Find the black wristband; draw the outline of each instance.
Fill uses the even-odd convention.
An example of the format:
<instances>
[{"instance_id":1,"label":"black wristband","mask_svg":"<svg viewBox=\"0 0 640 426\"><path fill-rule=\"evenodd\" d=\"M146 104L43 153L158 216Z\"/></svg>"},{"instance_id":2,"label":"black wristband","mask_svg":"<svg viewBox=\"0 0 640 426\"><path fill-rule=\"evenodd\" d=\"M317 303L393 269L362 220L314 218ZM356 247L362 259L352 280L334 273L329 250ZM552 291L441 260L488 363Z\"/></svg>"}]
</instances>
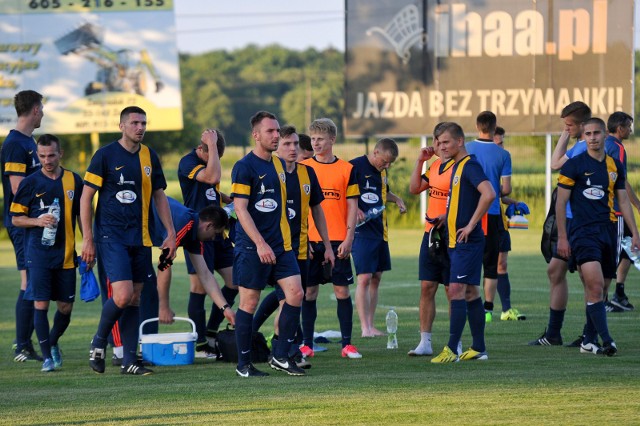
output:
<instances>
[{"instance_id":1,"label":"black wristband","mask_svg":"<svg viewBox=\"0 0 640 426\"><path fill-rule=\"evenodd\" d=\"M220 309L220 310L224 315L224 311L228 308L230 308L232 307L228 304L223 305Z\"/></svg>"}]
</instances>

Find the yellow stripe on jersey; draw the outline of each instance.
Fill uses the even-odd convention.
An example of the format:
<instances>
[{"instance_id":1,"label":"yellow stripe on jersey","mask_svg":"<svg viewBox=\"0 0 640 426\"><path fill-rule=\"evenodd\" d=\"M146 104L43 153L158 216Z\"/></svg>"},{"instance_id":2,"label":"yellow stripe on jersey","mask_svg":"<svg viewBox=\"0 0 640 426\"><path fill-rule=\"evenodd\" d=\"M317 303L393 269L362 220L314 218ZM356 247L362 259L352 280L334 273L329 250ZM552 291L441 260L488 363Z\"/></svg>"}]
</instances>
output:
<instances>
[{"instance_id":1,"label":"yellow stripe on jersey","mask_svg":"<svg viewBox=\"0 0 640 426\"><path fill-rule=\"evenodd\" d=\"M239 195L244 195L249 196L251 191L251 187L248 185L242 184L237 182L232 184L231 192L234 194Z\"/></svg>"},{"instance_id":2,"label":"yellow stripe on jersey","mask_svg":"<svg viewBox=\"0 0 640 426\"><path fill-rule=\"evenodd\" d=\"M101 188L103 183L103 178L100 176L87 171L84 176L84 180L98 187L99 188Z\"/></svg>"},{"instance_id":3,"label":"yellow stripe on jersey","mask_svg":"<svg viewBox=\"0 0 640 426\"><path fill-rule=\"evenodd\" d=\"M607 154L606 159L607 171L609 179L608 189L609 193L608 200L608 204L610 212L610 219L613 223L618 221L614 207L615 189L614 190L615 183L618 177L617 174L617 168L614 159Z\"/></svg>"},{"instance_id":4,"label":"yellow stripe on jersey","mask_svg":"<svg viewBox=\"0 0 640 426\"><path fill-rule=\"evenodd\" d=\"M559 175L558 179L558 183L561 184L572 187L575 186L575 181L572 179L562 175Z\"/></svg>"},{"instance_id":5,"label":"yellow stripe on jersey","mask_svg":"<svg viewBox=\"0 0 640 426\"><path fill-rule=\"evenodd\" d=\"M464 166L469 160L471 156L467 156L461 160L456 169L452 179L450 191L448 211L447 216L447 222L449 234L449 248L455 248L456 244L457 232L456 223L458 214L461 183L460 182Z\"/></svg>"},{"instance_id":6,"label":"yellow stripe on jersey","mask_svg":"<svg viewBox=\"0 0 640 426\"><path fill-rule=\"evenodd\" d=\"M196 165L191 171L188 176L189 179L194 179L197 172L205 167L203 166L205 165Z\"/></svg>"},{"instance_id":7,"label":"yellow stripe on jersey","mask_svg":"<svg viewBox=\"0 0 640 426\"><path fill-rule=\"evenodd\" d=\"M7 162L6 164L5 162L5 172L24 173L26 173L26 164L20 163Z\"/></svg>"},{"instance_id":8,"label":"yellow stripe on jersey","mask_svg":"<svg viewBox=\"0 0 640 426\"><path fill-rule=\"evenodd\" d=\"M29 211L29 210L28 206L26 206L19 204L13 201L10 207L10 212L15 213L19 213L27 215Z\"/></svg>"},{"instance_id":9,"label":"yellow stripe on jersey","mask_svg":"<svg viewBox=\"0 0 640 426\"><path fill-rule=\"evenodd\" d=\"M139 153L139 158L141 170L142 184L142 237L143 245L147 247L151 247L152 243L149 231L149 212L152 193L152 188L151 177L153 173L149 147L141 144L141 147Z\"/></svg>"},{"instance_id":10,"label":"yellow stripe on jersey","mask_svg":"<svg viewBox=\"0 0 640 426\"><path fill-rule=\"evenodd\" d=\"M291 244L291 235L288 220L288 214L286 202L287 198L286 185L286 177L285 172L279 157L272 155L272 162L278 175L280 181L281 197L281 210L280 227L284 242L284 247L285 251L289 251L292 249Z\"/></svg>"},{"instance_id":11,"label":"yellow stripe on jersey","mask_svg":"<svg viewBox=\"0 0 640 426\"><path fill-rule=\"evenodd\" d=\"M62 179L64 206L65 245L63 269L70 269L75 268L75 236L73 226L73 201L76 195L75 192L75 180L72 172L65 170L64 169Z\"/></svg>"},{"instance_id":12,"label":"yellow stripe on jersey","mask_svg":"<svg viewBox=\"0 0 640 426\"><path fill-rule=\"evenodd\" d=\"M304 260L307 259L308 239L308 219L310 208L309 204L311 188L309 174L306 166L298 164L297 167L297 172L300 189L300 232L298 254L298 259Z\"/></svg>"},{"instance_id":13,"label":"yellow stripe on jersey","mask_svg":"<svg viewBox=\"0 0 640 426\"><path fill-rule=\"evenodd\" d=\"M381 173L381 178L382 186L381 191L382 201L382 205L386 207L387 200L387 174L385 168ZM388 241L387 213L386 208L384 209L382 214L383 230L383 240Z\"/></svg>"},{"instance_id":14,"label":"yellow stripe on jersey","mask_svg":"<svg viewBox=\"0 0 640 426\"><path fill-rule=\"evenodd\" d=\"M360 195L359 187L357 183L355 183L353 184L348 186L347 189L346 194L347 198L356 197Z\"/></svg>"}]
</instances>

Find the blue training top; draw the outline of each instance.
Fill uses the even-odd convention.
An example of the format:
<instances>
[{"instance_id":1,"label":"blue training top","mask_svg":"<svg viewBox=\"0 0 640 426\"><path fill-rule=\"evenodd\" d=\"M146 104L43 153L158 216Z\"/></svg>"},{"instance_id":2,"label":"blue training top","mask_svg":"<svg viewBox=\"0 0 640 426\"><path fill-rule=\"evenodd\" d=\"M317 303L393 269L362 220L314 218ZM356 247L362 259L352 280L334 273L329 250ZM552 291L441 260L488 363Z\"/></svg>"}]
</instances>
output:
<instances>
[{"instance_id":1,"label":"blue training top","mask_svg":"<svg viewBox=\"0 0 640 426\"><path fill-rule=\"evenodd\" d=\"M510 153L497 145L492 140L478 139L466 144L466 150L471 155L475 155L475 159L479 162L487 178L491 184L497 196L489 208L488 214L497 215L501 214L500 200L501 196L501 177L510 177L512 174L512 165Z\"/></svg>"}]
</instances>

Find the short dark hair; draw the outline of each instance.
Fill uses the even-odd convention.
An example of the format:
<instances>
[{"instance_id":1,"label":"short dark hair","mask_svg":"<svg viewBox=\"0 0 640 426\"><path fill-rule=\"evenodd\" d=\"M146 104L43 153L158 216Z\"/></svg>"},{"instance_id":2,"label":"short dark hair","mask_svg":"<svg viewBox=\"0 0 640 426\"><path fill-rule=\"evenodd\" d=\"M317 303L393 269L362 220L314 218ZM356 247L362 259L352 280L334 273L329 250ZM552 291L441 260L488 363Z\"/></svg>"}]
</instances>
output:
<instances>
[{"instance_id":1,"label":"short dark hair","mask_svg":"<svg viewBox=\"0 0 640 426\"><path fill-rule=\"evenodd\" d=\"M46 146L50 146L54 144L58 145L57 146L57 151L61 153L61 144L59 138L54 135L50 134L44 134L39 137L37 141L37 145Z\"/></svg>"},{"instance_id":2,"label":"short dark hair","mask_svg":"<svg viewBox=\"0 0 640 426\"><path fill-rule=\"evenodd\" d=\"M588 105L581 101L576 101L571 103L564 107L561 113L561 118L572 117L577 124L584 123L591 118L591 110Z\"/></svg>"},{"instance_id":3,"label":"short dark hair","mask_svg":"<svg viewBox=\"0 0 640 426\"><path fill-rule=\"evenodd\" d=\"M214 205L209 205L201 209L198 213L198 218L200 222L211 222L216 229L226 228L229 223L229 218L226 212L222 207Z\"/></svg>"},{"instance_id":4,"label":"short dark hair","mask_svg":"<svg viewBox=\"0 0 640 426\"><path fill-rule=\"evenodd\" d=\"M628 114L624 112L620 111L616 111L610 115L607 121L607 129L609 133L615 133L618 131L618 127L633 123L633 118Z\"/></svg>"},{"instance_id":5,"label":"short dark hair","mask_svg":"<svg viewBox=\"0 0 640 426\"><path fill-rule=\"evenodd\" d=\"M589 124L597 124L601 127L603 132L607 131L606 130L606 126L604 120L601 119L597 117L592 117L588 119L582 124L585 126Z\"/></svg>"},{"instance_id":6,"label":"short dark hair","mask_svg":"<svg viewBox=\"0 0 640 426\"><path fill-rule=\"evenodd\" d=\"M464 132L462 128L458 123L452 122L444 122L437 126L438 135L436 135L436 138L448 131L452 137L457 139L460 138L464 139L465 137Z\"/></svg>"},{"instance_id":7,"label":"short dark hair","mask_svg":"<svg viewBox=\"0 0 640 426\"><path fill-rule=\"evenodd\" d=\"M25 90L17 93L14 97L14 106L18 117L28 115L35 106L42 102L43 96L39 93L35 91L31 90Z\"/></svg>"},{"instance_id":8,"label":"short dark hair","mask_svg":"<svg viewBox=\"0 0 640 426\"><path fill-rule=\"evenodd\" d=\"M296 128L292 125L286 125L280 128L280 137L282 138L290 136L294 134L297 134Z\"/></svg>"},{"instance_id":9,"label":"short dark hair","mask_svg":"<svg viewBox=\"0 0 640 426\"><path fill-rule=\"evenodd\" d=\"M307 151L313 151L313 149L311 143L311 139L309 135L302 133L298 133L299 139L299 147L304 150Z\"/></svg>"},{"instance_id":10,"label":"short dark hair","mask_svg":"<svg viewBox=\"0 0 640 426\"><path fill-rule=\"evenodd\" d=\"M147 115L145 111L141 108L137 106L128 106L123 109L120 114L120 123L123 123L127 119L130 114L134 113L138 114Z\"/></svg>"},{"instance_id":11,"label":"short dark hair","mask_svg":"<svg viewBox=\"0 0 640 426\"><path fill-rule=\"evenodd\" d=\"M494 134L500 136L504 136L505 134L506 133L504 128L499 126L497 126L495 130Z\"/></svg>"},{"instance_id":12,"label":"short dark hair","mask_svg":"<svg viewBox=\"0 0 640 426\"><path fill-rule=\"evenodd\" d=\"M488 133L493 134L495 131L497 120L496 116L493 112L489 111L484 111L477 115L476 121L476 125L479 131L483 133Z\"/></svg>"},{"instance_id":13,"label":"short dark hair","mask_svg":"<svg viewBox=\"0 0 640 426\"><path fill-rule=\"evenodd\" d=\"M388 138L383 138L378 140L375 146L375 148L380 150L386 152L390 153L394 158L398 157L399 152L397 144L394 139Z\"/></svg>"},{"instance_id":14,"label":"short dark hair","mask_svg":"<svg viewBox=\"0 0 640 426\"><path fill-rule=\"evenodd\" d=\"M259 111L253 115L250 120L250 124L252 129L254 129L264 118L268 118L272 119L277 120L276 116L274 114L267 111Z\"/></svg>"},{"instance_id":15,"label":"short dark hair","mask_svg":"<svg viewBox=\"0 0 640 426\"><path fill-rule=\"evenodd\" d=\"M224 137L224 134L218 129L216 128L211 129L215 131L217 136L217 140L216 144L217 148L218 156L221 157L224 155L226 145L226 141ZM208 148L206 144L202 143L201 144L203 148L203 152L208 152Z\"/></svg>"}]
</instances>

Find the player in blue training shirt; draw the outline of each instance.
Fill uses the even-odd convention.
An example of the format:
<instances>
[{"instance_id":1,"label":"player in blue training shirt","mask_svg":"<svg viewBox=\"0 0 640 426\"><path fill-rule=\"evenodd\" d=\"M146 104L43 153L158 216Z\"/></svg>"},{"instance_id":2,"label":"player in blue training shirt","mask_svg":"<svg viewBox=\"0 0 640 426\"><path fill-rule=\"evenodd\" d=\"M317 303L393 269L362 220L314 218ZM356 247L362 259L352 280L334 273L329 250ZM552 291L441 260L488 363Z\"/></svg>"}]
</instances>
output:
<instances>
[{"instance_id":1,"label":"player in blue training shirt","mask_svg":"<svg viewBox=\"0 0 640 426\"><path fill-rule=\"evenodd\" d=\"M449 122L441 125L439 129L443 132L438 138L442 155L455 161L452 171L446 221L448 236L448 252L450 260L450 281L448 294L450 301L450 335L448 343L440 354L432 359L431 363L448 363L460 360L488 360L484 339L485 315L479 288L485 240L484 233L480 222L494 200L496 195L480 164L465 151L463 130L458 124ZM467 316L472 337L472 346L458 357L456 351L466 322Z\"/></svg>"},{"instance_id":2,"label":"player in blue training shirt","mask_svg":"<svg viewBox=\"0 0 640 426\"><path fill-rule=\"evenodd\" d=\"M216 309L234 325L236 317L225 299L216 280L205 259L203 243L214 239L223 232L228 223L228 217L226 212L218 206L209 205L204 207L198 212L188 208L175 199L168 197L169 205L174 226L176 230L176 246L185 248L185 257L189 258L196 274L206 294L210 295ZM159 322L168 324L173 322L174 313L170 306L169 293L172 275L171 269L168 264L160 267L158 272ZM167 236L167 232L162 223L154 203L152 203L152 220L150 224L150 232L153 245L160 247Z\"/></svg>"},{"instance_id":3,"label":"player in blue training shirt","mask_svg":"<svg viewBox=\"0 0 640 426\"><path fill-rule=\"evenodd\" d=\"M31 340L34 310L32 301L24 300L23 296L27 286L27 276L24 255L24 238L25 230L12 224L9 210L15 194L22 179L38 170L40 166L37 154L37 147L32 135L34 130L40 127L43 116L42 95L32 90L25 90L16 94L14 98L14 104L18 118L15 129L11 130L2 145L0 156L0 166L2 179L4 206L4 224L7 229L16 257L16 264L21 276L20 289L15 307L16 329L15 354L14 361L19 362L30 360L42 360L33 347Z\"/></svg>"},{"instance_id":4,"label":"player in blue training shirt","mask_svg":"<svg viewBox=\"0 0 640 426\"><path fill-rule=\"evenodd\" d=\"M220 159L224 153L225 145L225 139L221 132L213 129L206 129L202 135L200 145L182 158L179 163L178 170L178 176L185 206L197 211L209 205L221 206L221 202L229 203L233 201L226 195L219 192L219 187L221 172ZM205 300L206 292L200 282L189 256L185 255L185 259L190 281L190 293L188 305L188 316L195 322L198 335L198 340L196 344L196 357L211 358L216 358L216 350L206 341L215 339L220 324L224 318L217 306L213 304L211 314L207 325L206 319ZM213 241L207 241L203 242L205 252L204 257L211 272L217 271L225 281L222 291L228 305L233 306L238 290L232 283L233 245L228 236L221 234Z\"/></svg>"},{"instance_id":5,"label":"player in blue training shirt","mask_svg":"<svg viewBox=\"0 0 640 426\"><path fill-rule=\"evenodd\" d=\"M305 375L304 371L287 357L299 320L303 293L299 268L291 244L291 235L287 217L284 161L273 155L279 144L279 125L275 115L261 110L251 118L252 136L255 141L254 149L234 165L232 172L232 195L238 220L236 227L235 254L233 269L233 281L239 288L240 301L236 316L236 336L238 355L236 374L242 377L263 376L267 374L256 369L251 362L252 330L253 315L259 302L261 292L270 280L278 283L284 291L285 301L281 311L279 324L280 340L270 361L271 368L284 371L291 375Z\"/></svg>"},{"instance_id":6,"label":"player in blue training shirt","mask_svg":"<svg viewBox=\"0 0 640 426\"><path fill-rule=\"evenodd\" d=\"M37 148L38 157L42 166L41 170L22 180L11 206L12 225L26 229L25 240L25 256L29 279L24 298L34 304L34 324L44 361L41 371L50 372L62 366L61 353L58 344L59 339L68 327L75 298L76 276L75 228L79 210L79 202L82 189L82 179L76 174L61 167L60 162L62 155L59 138L45 133L38 139ZM56 225L56 217L48 213L50 206L57 198L60 206L60 219L57 223L57 229L54 245L42 245L43 228ZM47 314L50 300L56 300L57 306L53 326L50 331Z\"/></svg>"},{"instance_id":7,"label":"player in blue training shirt","mask_svg":"<svg viewBox=\"0 0 640 426\"><path fill-rule=\"evenodd\" d=\"M106 274L113 291L112 297L104 303L97 331L91 343L90 356L90 366L97 374L105 371L105 351L108 336L114 324L120 319L123 348L122 374L145 375L153 373L137 360L139 312L139 300L145 278L151 269L151 241L149 230L152 197L168 235L160 248L169 248L168 259L175 258L176 238L167 199L164 191L166 183L157 154L142 142L146 129L147 120L145 111L138 107L133 106L122 109L119 127L122 132L121 138L99 149L94 155L85 175L85 183L81 199L81 221L83 229L83 242L82 259L90 265L95 261L96 245L100 246ZM92 200L98 190L99 195L95 218L95 242L94 240Z\"/></svg>"},{"instance_id":8,"label":"player in blue training shirt","mask_svg":"<svg viewBox=\"0 0 640 426\"><path fill-rule=\"evenodd\" d=\"M357 277L356 304L360 320L362 337L370 337L385 335L374 326L375 311L377 306L379 288L383 272L391 269L391 262L388 241L387 210L383 210L381 215L364 223L356 228L352 252ZM361 224L365 219L365 214L372 208L381 209L389 201L396 203L403 214L407 211L402 199L389 190L387 170L396 159L398 155L398 147L393 139L383 138L377 142L372 153L355 158L350 161L354 168L354 172L359 188L357 221Z\"/></svg>"},{"instance_id":9,"label":"player in blue training shirt","mask_svg":"<svg viewBox=\"0 0 640 426\"><path fill-rule=\"evenodd\" d=\"M581 269L581 278L584 283L587 321L580 347L580 353L604 354L611 357L617 353L617 347L609 333L603 296L605 281L615 277L617 237L616 226L617 219L613 207L614 197L618 198L620 210L632 233L632 246L637 249L640 245L640 240L628 196L625 187L625 177L623 165L605 153L604 144L606 129L604 121L598 118L591 118L585 122L583 131L587 145L587 151L568 160L562 167L558 181L558 192L556 206L556 213L558 232L557 253L566 258L573 255ZM570 231L566 225L566 203L571 201L573 217ZM598 334L603 341L601 348L597 342Z\"/></svg>"}]
</instances>

